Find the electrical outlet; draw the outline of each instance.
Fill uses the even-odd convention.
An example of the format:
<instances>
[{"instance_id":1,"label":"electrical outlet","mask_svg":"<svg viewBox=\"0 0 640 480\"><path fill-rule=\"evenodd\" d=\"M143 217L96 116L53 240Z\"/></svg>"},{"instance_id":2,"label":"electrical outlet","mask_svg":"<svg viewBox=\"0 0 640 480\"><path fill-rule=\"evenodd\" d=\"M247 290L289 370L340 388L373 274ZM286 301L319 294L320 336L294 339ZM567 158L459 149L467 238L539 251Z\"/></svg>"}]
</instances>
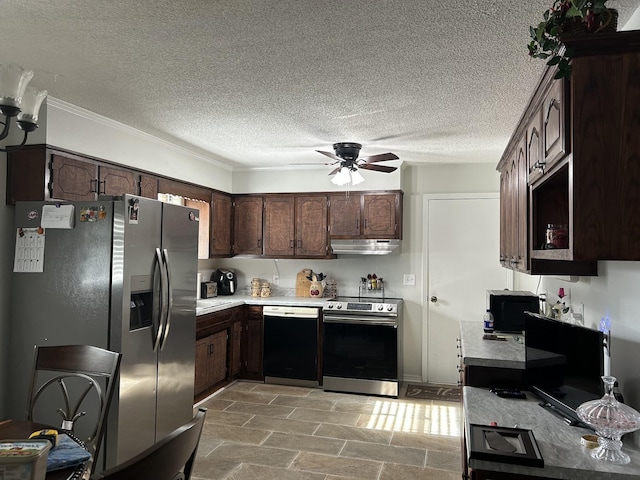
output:
<instances>
[{"instance_id":1,"label":"electrical outlet","mask_svg":"<svg viewBox=\"0 0 640 480\"><path fill-rule=\"evenodd\" d=\"M416 281L415 274L404 274L403 277L403 285L408 286L414 286L416 285Z\"/></svg>"}]
</instances>

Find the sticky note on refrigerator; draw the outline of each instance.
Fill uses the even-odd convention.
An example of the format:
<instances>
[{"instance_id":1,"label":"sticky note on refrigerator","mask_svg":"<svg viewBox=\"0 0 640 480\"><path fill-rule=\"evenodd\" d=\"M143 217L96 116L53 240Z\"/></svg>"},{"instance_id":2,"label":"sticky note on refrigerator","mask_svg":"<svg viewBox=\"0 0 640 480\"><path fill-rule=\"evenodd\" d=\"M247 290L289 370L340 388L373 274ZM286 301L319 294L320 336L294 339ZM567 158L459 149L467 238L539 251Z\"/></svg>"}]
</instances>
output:
<instances>
[{"instance_id":1,"label":"sticky note on refrigerator","mask_svg":"<svg viewBox=\"0 0 640 480\"><path fill-rule=\"evenodd\" d=\"M43 208L41 220L41 227L45 228L60 229L72 229L74 226L74 205L44 205Z\"/></svg>"}]
</instances>

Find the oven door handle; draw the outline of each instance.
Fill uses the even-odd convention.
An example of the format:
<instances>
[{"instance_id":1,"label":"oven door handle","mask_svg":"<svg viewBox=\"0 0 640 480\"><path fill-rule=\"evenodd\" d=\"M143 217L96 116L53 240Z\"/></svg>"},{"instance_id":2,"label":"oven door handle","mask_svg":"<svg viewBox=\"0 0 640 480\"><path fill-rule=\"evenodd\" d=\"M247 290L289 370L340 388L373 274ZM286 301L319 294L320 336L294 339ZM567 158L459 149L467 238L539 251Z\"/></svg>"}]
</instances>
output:
<instances>
[{"instance_id":1,"label":"oven door handle","mask_svg":"<svg viewBox=\"0 0 640 480\"><path fill-rule=\"evenodd\" d=\"M362 316L324 316L323 321L325 323L344 324L385 326L397 328L397 323L396 319L392 318L364 317Z\"/></svg>"}]
</instances>

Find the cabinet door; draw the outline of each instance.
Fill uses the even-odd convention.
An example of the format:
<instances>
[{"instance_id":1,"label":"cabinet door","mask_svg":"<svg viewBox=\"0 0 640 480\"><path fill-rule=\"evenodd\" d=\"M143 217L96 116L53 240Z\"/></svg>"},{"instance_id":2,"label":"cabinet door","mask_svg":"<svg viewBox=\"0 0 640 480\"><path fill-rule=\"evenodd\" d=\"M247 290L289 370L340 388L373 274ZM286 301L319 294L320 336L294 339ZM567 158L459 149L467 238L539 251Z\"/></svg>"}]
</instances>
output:
<instances>
[{"instance_id":1,"label":"cabinet door","mask_svg":"<svg viewBox=\"0 0 640 480\"><path fill-rule=\"evenodd\" d=\"M528 168L528 183L531 184L543 174L545 168L542 143L542 111L538 110L531 120L526 130L527 144L526 153Z\"/></svg>"},{"instance_id":2,"label":"cabinet door","mask_svg":"<svg viewBox=\"0 0 640 480\"><path fill-rule=\"evenodd\" d=\"M295 212L294 201L294 197L290 196L285 196L281 197L266 197L264 200L264 255L282 257L293 256L294 252L294 216Z\"/></svg>"},{"instance_id":3,"label":"cabinet door","mask_svg":"<svg viewBox=\"0 0 640 480\"><path fill-rule=\"evenodd\" d=\"M510 159L509 174L509 217L508 226L509 230L507 242L509 246L508 250L509 254L509 258L508 262L510 267L514 268L517 262L518 215L518 192L519 188L518 181L517 154L515 151Z\"/></svg>"},{"instance_id":4,"label":"cabinet door","mask_svg":"<svg viewBox=\"0 0 640 480\"><path fill-rule=\"evenodd\" d=\"M226 379L227 365L227 330L225 329L211 336L211 340L209 346L209 368L210 366L209 385L212 386Z\"/></svg>"},{"instance_id":5,"label":"cabinet door","mask_svg":"<svg viewBox=\"0 0 640 480\"><path fill-rule=\"evenodd\" d=\"M517 203L518 207L517 216L518 233L517 242L517 264L516 268L521 271L527 271L529 262L528 239L528 185L527 180L528 174L527 169L526 146L526 139L524 136L518 149L517 168L518 185L517 196Z\"/></svg>"},{"instance_id":6,"label":"cabinet door","mask_svg":"<svg viewBox=\"0 0 640 480\"><path fill-rule=\"evenodd\" d=\"M194 395L197 395L208 388L208 358L209 360L208 347L210 336L196 340L195 348L195 376Z\"/></svg>"},{"instance_id":7,"label":"cabinet door","mask_svg":"<svg viewBox=\"0 0 640 480\"><path fill-rule=\"evenodd\" d=\"M398 224L397 219L398 195L394 194L365 194L363 204L363 213L364 221L363 236L370 238L398 238Z\"/></svg>"},{"instance_id":8,"label":"cabinet door","mask_svg":"<svg viewBox=\"0 0 640 480\"><path fill-rule=\"evenodd\" d=\"M361 203L362 195L358 194L351 193L347 194L330 195L329 220L329 232L332 237L345 238L359 237L361 234Z\"/></svg>"},{"instance_id":9,"label":"cabinet door","mask_svg":"<svg viewBox=\"0 0 640 480\"><path fill-rule=\"evenodd\" d=\"M221 331L203 338L196 340L195 367L195 377L194 396L212 387L216 384L226 379L227 363L227 329Z\"/></svg>"},{"instance_id":10,"label":"cabinet door","mask_svg":"<svg viewBox=\"0 0 640 480\"><path fill-rule=\"evenodd\" d=\"M263 227L263 197L236 197L234 201L234 230L233 253L237 255L243 254L254 255L261 255L263 251L262 235Z\"/></svg>"},{"instance_id":11,"label":"cabinet door","mask_svg":"<svg viewBox=\"0 0 640 480\"><path fill-rule=\"evenodd\" d=\"M547 94L544 98L542 110L543 118L544 150L544 154L545 170L549 170L570 151L569 138L566 128L566 116L567 107L565 104L565 80L555 80L552 81Z\"/></svg>"},{"instance_id":12,"label":"cabinet door","mask_svg":"<svg viewBox=\"0 0 640 480\"><path fill-rule=\"evenodd\" d=\"M99 171L98 194L101 194L115 196L126 194L138 195L137 175L133 172L110 167L100 166Z\"/></svg>"},{"instance_id":13,"label":"cabinet door","mask_svg":"<svg viewBox=\"0 0 640 480\"><path fill-rule=\"evenodd\" d=\"M242 328L242 321L239 319L233 323L231 329L231 340L230 344L231 352L230 357L229 374L232 380L240 376L241 366L241 350Z\"/></svg>"},{"instance_id":14,"label":"cabinet door","mask_svg":"<svg viewBox=\"0 0 640 480\"><path fill-rule=\"evenodd\" d=\"M244 326L243 330L242 347L242 378L258 380L263 380L262 367L262 350L263 326L262 307L258 306L248 306L243 321Z\"/></svg>"},{"instance_id":15,"label":"cabinet door","mask_svg":"<svg viewBox=\"0 0 640 480\"><path fill-rule=\"evenodd\" d=\"M231 230L232 208L232 201L230 196L215 193L212 195L211 220L210 251L210 256L215 257L231 256Z\"/></svg>"},{"instance_id":16,"label":"cabinet door","mask_svg":"<svg viewBox=\"0 0 640 480\"><path fill-rule=\"evenodd\" d=\"M158 199L158 178L150 175L142 174L140 176L140 196L153 199Z\"/></svg>"},{"instance_id":17,"label":"cabinet door","mask_svg":"<svg viewBox=\"0 0 640 480\"><path fill-rule=\"evenodd\" d=\"M54 154L51 160L51 171L50 194L52 199L75 201L92 201L96 199L98 171L97 164L85 161L69 158Z\"/></svg>"},{"instance_id":18,"label":"cabinet door","mask_svg":"<svg viewBox=\"0 0 640 480\"><path fill-rule=\"evenodd\" d=\"M327 210L327 197L323 195L318 195L314 196L300 196L296 197L295 227L296 235L295 252L296 256L310 257L315 256L327 257L328 247Z\"/></svg>"},{"instance_id":19,"label":"cabinet door","mask_svg":"<svg viewBox=\"0 0 640 480\"><path fill-rule=\"evenodd\" d=\"M508 168L501 172L500 179L500 262L503 266L508 267L511 252L510 251L510 197L510 169Z\"/></svg>"}]
</instances>

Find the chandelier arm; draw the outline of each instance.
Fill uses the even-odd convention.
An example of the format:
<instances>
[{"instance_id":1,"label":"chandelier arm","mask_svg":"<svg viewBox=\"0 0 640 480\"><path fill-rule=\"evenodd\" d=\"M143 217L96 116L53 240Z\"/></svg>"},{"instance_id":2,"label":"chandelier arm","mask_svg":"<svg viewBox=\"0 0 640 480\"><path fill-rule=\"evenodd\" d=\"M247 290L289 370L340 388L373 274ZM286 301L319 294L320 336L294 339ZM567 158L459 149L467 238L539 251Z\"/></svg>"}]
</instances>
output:
<instances>
[{"instance_id":1,"label":"chandelier arm","mask_svg":"<svg viewBox=\"0 0 640 480\"><path fill-rule=\"evenodd\" d=\"M2 132L0 134L0 140L4 139L8 136L10 128L10 117L5 116L5 120L4 122L0 121L1 124L4 125Z\"/></svg>"},{"instance_id":2,"label":"chandelier arm","mask_svg":"<svg viewBox=\"0 0 640 480\"><path fill-rule=\"evenodd\" d=\"M24 131L24 136L22 141L19 145L9 146L5 148L0 148L0 152L9 153L19 150L25 145L27 140L28 132ZM4 138L6 137L6 134L5 137L0 136L0 140ZM9 131L8 130L8 127L5 126L5 130Z\"/></svg>"}]
</instances>

